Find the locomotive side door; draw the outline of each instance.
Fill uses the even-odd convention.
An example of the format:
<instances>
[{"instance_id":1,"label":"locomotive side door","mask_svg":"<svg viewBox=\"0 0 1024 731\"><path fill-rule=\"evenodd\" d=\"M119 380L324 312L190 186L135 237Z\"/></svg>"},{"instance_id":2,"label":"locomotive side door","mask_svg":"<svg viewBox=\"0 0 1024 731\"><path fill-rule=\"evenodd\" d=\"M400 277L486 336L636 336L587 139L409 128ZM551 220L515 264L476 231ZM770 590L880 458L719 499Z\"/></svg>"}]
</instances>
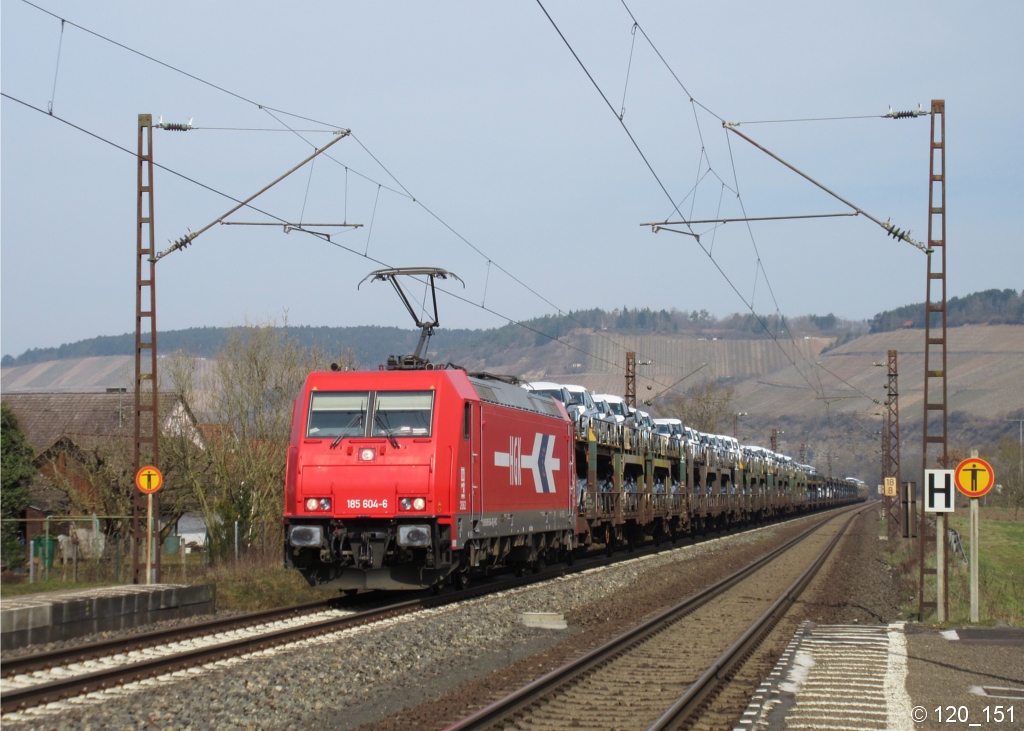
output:
<instances>
[{"instance_id":1,"label":"locomotive side door","mask_svg":"<svg viewBox=\"0 0 1024 731\"><path fill-rule=\"evenodd\" d=\"M480 521L482 517L483 428L482 402L472 403L471 410L472 416L470 444L471 461L470 472L472 534L477 534L480 528Z\"/></svg>"}]
</instances>

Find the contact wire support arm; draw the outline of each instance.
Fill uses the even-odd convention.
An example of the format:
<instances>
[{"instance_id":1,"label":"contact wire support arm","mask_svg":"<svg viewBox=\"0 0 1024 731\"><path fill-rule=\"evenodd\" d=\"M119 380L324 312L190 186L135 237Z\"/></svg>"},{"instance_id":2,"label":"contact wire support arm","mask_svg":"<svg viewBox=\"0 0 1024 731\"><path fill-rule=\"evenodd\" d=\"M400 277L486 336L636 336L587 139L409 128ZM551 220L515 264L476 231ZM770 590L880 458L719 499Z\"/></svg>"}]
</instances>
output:
<instances>
[{"instance_id":1,"label":"contact wire support arm","mask_svg":"<svg viewBox=\"0 0 1024 731\"><path fill-rule=\"evenodd\" d=\"M185 248L196 238L214 226L224 222L224 219L246 206L255 199L327 150L334 145L351 134L350 130L340 130L335 133L337 137L322 148L318 149L312 154L254 194L242 201L222 215L196 231L188 230L187 234L172 242L171 246L164 250L155 254L150 260L155 263L172 252Z\"/></svg>"},{"instance_id":2,"label":"contact wire support arm","mask_svg":"<svg viewBox=\"0 0 1024 731\"><path fill-rule=\"evenodd\" d=\"M880 226L890 235L899 240L905 241L926 253L931 253L931 249L911 237L909 232L898 228L889 221L883 222L836 193L744 134L735 128L737 123L723 122L723 127L730 132L738 136L771 157L803 178L849 207L858 214L863 216Z\"/></svg>"}]
</instances>

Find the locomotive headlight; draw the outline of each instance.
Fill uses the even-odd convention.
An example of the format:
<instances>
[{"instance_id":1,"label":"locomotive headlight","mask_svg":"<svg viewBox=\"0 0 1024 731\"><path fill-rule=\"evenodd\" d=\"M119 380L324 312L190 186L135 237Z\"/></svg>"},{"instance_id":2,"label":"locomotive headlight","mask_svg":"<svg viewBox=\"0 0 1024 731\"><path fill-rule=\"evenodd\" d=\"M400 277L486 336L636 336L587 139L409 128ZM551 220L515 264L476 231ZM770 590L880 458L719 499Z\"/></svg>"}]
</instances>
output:
<instances>
[{"instance_id":1,"label":"locomotive headlight","mask_svg":"<svg viewBox=\"0 0 1024 731\"><path fill-rule=\"evenodd\" d=\"M424 510L426 505L425 498L415 498L413 501L413 508L418 511Z\"/></svg>"},{"instance_id":2,"label":"locomotive headlight","mask_svg":"<svg viewBox=\"0 0 1024 731\"><path fill-rule=\"evenodd\" d=\"M402 498L400 501L400 508L406 511L411 510L413 502L410 498Z\"/></svg>"},{"instance_id":3,"label":"locomotive headlight","mask_svg":"<svg viewBox=\"0 0 1024 731\"><path fill-rule=\"evenodd\" d=\"M364 448L359 451L359 461L372 461L375 459L376 451L374 448Z\"/></svg>"},{"instance_id":4,"label":"locomotive headlight","mask_svg":"<svg viewBox=\"0 0 1024 731\"><path fill-rule=\"evenodd\" d=\"M323 511L331 511L331 498L321 498L319 501L319 509Z\"/></svg>"},{"instance_id":5,"label":"locomotive headlight","mask_svg":"<svg viewBox=\"0 0 1024 731\"><path fill-rule=\"evenodd\" d=\"M319 508L319 503L318 499L314 498L308 498L305 502L305 506L307 511L315 511Z\"/></svg>"}]
</instances>

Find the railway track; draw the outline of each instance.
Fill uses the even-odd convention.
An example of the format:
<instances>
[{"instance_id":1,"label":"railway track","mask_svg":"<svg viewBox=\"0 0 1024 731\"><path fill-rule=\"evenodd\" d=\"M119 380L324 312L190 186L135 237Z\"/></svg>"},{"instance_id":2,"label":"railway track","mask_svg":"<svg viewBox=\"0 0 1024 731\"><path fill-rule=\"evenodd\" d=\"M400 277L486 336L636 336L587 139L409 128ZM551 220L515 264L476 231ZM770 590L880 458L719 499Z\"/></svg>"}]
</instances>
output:
<instances>
[{"instance_id":1,"label":"railway track","mask_svg":"<svg viewBox=\"0 0 1024 731\"><path fill-rule=\"evenodd\" d=\"M551 672L449 727L448 731L465 731L489 728L539 729L647 729L654 731L679 728L692 723L804 590L854 519L865 508L855 508L827 518L755 562L571 662ZM789 587L779 595L779 585Z\"/></svg>"},{"instance_id":2,"label":"railway track","mask_svg":"<svg viewBox=\"0 0 1024 731\"><path fill-rule=\"evenodd\" d=\"M355 604L350 597L348 601L332 598L314 602L191 623L184 626L165 628L139 633L115 639L90 642L66 648L3 659L0 669L0 678L4 679L59 667L87 662L111 655L141 651L154 646L227 632L244 628L284 621L335 609L347 609Z\"/></svg>"},{"instance_id":3,"label":"railway track","mask_svg":"<svg viewBox=\"0 0 1024 731\"><path fill-rule=\"evenodd\" d=\"M632 553L588 558L569 566L555 567L532 576L505 578L438 596L417 596L358 611L359 604L374 601L372 594L348 599L334 599L158 630L120 639L103 641L4 661L0 681L0 715L149 678L157 677L270 648L379 621L424 609L437 607L663 551L672 550L672 546L652 547Z\"/></svg>"}]
</instances>

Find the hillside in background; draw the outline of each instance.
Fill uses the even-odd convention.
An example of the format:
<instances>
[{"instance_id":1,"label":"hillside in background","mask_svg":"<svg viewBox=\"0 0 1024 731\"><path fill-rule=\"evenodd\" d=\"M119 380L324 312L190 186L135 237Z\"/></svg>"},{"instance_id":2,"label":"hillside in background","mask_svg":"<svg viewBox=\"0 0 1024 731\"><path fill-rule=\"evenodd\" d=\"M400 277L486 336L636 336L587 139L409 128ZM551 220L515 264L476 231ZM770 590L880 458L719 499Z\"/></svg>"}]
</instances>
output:
<instances>
[{"instance_id":1,"label":"hillside in background","mask_svg":"<svg viewBox=\"0 0 1024 731\"><path fill-rule=\"evenodd\" d=\"M418 332L399 328L370 326L339 328L330 327L288 326L283 329L305 347L317 346L331 354L351 350L361 364L383 363L389 354L399 352L412 352L418 337ZM102 336L52 348L31 349L16 358L9 355L2 357L2 368L8 368L52 361L109 356L131 356L134 348L134 332L116 336ZM199 358L212 358L223 349L229 338L245 328L204 327L158 332L158 345L162 355L183 350ZM449 348L480 335L478 330L447 330L438 330L433 341L435 346Z\"/></svg>"},{"instance_id":2,"label":"hillside in background","mask_svg":"<svg viewBox=\"0 0 1024 731\"><path fill-rule=\"evenodd\" d=\"M547 316L485 330L451 329L439 328L431 342L431 351L442 361L470 352L474 354L496 352L509 347L539 346L564 337L576 330L619 333L651 333L665 335L691 335L710 338L768 339L789 332L798 335L846 337L868 331L866 322L845 320L832 314L804 316L786 320L776 315L757 317L736 314L720 319L710 315L706 310L689 312L623 308L607 312L601 309L583 310L556 316ZM286 326L287 332L305 346L318 346L330 353L351 349L359 362L365 366L384 362L388 355L411 352L418 337L418 331L394 327L334 327ZM132 355L134 345L134 333L115 336L101 336L51 348L33 348L18 356L5 355L0 363L4 369L49 361L105 356ZM161 352L186 351L198 357L212 358L222 349L230 336L243 329L236 327L205 327L160 332L157 336Z\"/></svg>"},{"instance_id":3,"label":"hillside in background","mask_svg":"<svg viewBox=\"0 0 1024 731\"><path fill-rule=\"evenodd\" d=\"M438 330L427 353L433 361L539 380L581 384L596 392L623 393L625 352L637 353L638 398L655 414L666 407L663 395L679 394L692 385L710 379L732 387L739 436L745 442L768 446L772 427L778 429L781 448L796 457L803 446L806 459L820 469L854 475L877 472L881 404L885 393L885 357L890 348L899 353L901 436L904 469L911 480L920 466L923 365L923 331L911 328L886 326L924 307L919 305L878 314L871 322L882 331L868 333L867 323L845 321L830 315L766 321L770 334L753 318L736 315L719 320L705 313L657 312L649 310L590 310L487 330ZM1017 292L992 290L950 301L948 370L950 447L961 451L1009 436L1017 440L1017 424L1005 419L1024 417L1024 324L952 324L964 319L1011 318L1021 299ZM18 358L4 357L2 391L92 391L131 386L133 335L85 340L59 348L31 350ZM288 331L304 345L318 345L331 354L351 349L363 369L373 369L390 354L412 352L418 333L398 328L333 328L291 327ZM198 376L210 376L214 358L234 329L202 328L159 334L162 354L184 349L200 357ZM719 425L719 430L731 434L733 423Z\"/></svg>"},{"instance_id":4,"label":"hillside in background","mask_svg":"<svg viewBox=\"0 0 1024 731\"><path fill-rule=\"evenodd\" d=\"M956 327L972 324L982 325L1007 324L1024 324L1024 289L1020 294L1012 289L1001 290L993 289L967 295L961 298L953 297L947 301L947 327ZM878 313L870 321L870 332L875 333L892 331L904 328L924 329L925 323L924 302Z\"/></svg>"}]
</instances>

